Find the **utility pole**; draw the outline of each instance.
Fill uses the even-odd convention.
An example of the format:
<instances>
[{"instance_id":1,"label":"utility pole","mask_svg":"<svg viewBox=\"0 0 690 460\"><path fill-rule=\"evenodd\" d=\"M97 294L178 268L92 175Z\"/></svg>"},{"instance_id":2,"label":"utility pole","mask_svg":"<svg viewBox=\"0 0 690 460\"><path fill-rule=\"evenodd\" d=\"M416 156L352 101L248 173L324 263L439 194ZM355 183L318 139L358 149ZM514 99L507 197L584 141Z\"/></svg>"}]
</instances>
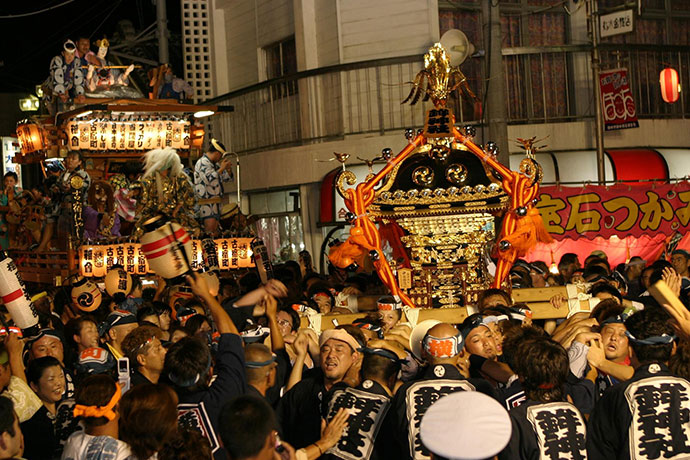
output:
<instances>
[{"instance_id":1,"label":"utility pole","mask_svg":"<svg viewBox=\"0 0 690 460\"><path fill-rule=\"evenodd\" d=\"M159 64L169 64L168 39L167 21L166 0L155 0L157 12L157 32L159 56Z\"/></svg>"},{"instance_id":2,"label":"utility pole","mask_svg":"<svg viewBox=\"0 0 690 460\"><path fill-rule=\"evenodd\" d=\"M593 92L595 103L595 118L596 150L598 181L599 185L605 185L604 135L604 129L602 115L602 103L600 91L600 82L599 78L600 70L600 59L598 45L598 23L597 0L586 0L586 6L588 34L592 44L591 55L591 62L593 85Z\"/></svg>"},{"instance_id":3,"label":"utility pole","mask_svg":"<svg viewBox=\"0 0 690 460\"><path fill-rule=\"evenodd\" d=\"M500 21L499 0L482 0L482 11L485 51L485 61L487 82L486 87L487 91L484 97L485 119L488 125L488 135L482 137L485 143L489 140L495 141L499 148L497 158L502 164L510 165L508 139L505 83L502 56L502 37Z\"/></svg>"}]
</instances>

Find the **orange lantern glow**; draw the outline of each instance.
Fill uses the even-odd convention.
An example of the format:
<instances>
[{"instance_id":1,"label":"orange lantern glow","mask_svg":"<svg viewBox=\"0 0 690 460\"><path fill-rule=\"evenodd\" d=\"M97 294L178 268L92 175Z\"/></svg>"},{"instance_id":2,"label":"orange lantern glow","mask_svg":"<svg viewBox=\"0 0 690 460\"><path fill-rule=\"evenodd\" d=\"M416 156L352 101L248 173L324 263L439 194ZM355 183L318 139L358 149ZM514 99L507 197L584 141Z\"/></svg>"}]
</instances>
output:
<instances>
[{"instance_id":1,"label":"orange lantern glow","mask_svg":"<svg viewBox=\"0 0 690 460\"><path fill-rule=\"evenodd\" d=\"M45 148L45 142L42 130L39 125L34 122L28 120L24 120L18 123L16 131L17 137L18 137L22 154L28 154Z\"/></svg>"},{"instance_id":2,"label":"orange lantern glow","mask_svg":"<svg viewBox=\"0 0 690 460\"><path fill-rule=\"evenodd\" d=\"M204 131L204 127L200 125L194 125L189 128L189 136L191 147L197 149L203 149L203 141L205 132ZM185 148L190 148L186 144ZM184 134L187 135L187 133Z\"/></svg>"},{"instance_id":3,"label":"orange lantern glow","mask_svg":"<svg viewBox=\"0 0 690 460\"><path fill-rule=\"evenodd\" d=\"M80 274L85 277L93 277L94 261L93 257L94 249L92 245L82 245L79 250Z\"/></svg>"},{"instance_id":4,"label":"orange lantern glow","mask_svg":"<svg viewBox=\"0 0 690 460\"><path fill-rule=\"evenodd\" d=\"M123 245L124 253L124 261L122 264L127 272L131 274L137 274L137 265L138 261L137 252L137 245L131 242L127 242L127 243Z\"/></svg>"},{"instance_id":5,"label":"orange lantern glow","mask_svg":"<svg viewBox=\"0 0 690 460\"><path fill-rule=\"evenodd\" d=\"M201 240L192 240L192 253L191 266L192 270L198 270L202 268L203 264L203 257Z\"/></svg>"},{"instance_id":6,"label":"orange lantern glow","mask_svg":"<svg viewBox=\"0 0 690 460\"><path fill-rule=\"evenodd\" d=\"M98 245L93 246L93 277L102 277L106 275L107 271L106 267L105 252L105 246L96 244Z\"/></svg>"},{"instance_id":7,"label":"orange lantern glow","mask_svg":"<svg viewBox=\"0 0 690 460\"><path fill-rule=\"evenodd\" d=\"M661 71L659 80L662 97L665 102L670 103L675 103L678 99L681 88L677 71L672 68L666 68Z\"/></svg>"}]
</instances>

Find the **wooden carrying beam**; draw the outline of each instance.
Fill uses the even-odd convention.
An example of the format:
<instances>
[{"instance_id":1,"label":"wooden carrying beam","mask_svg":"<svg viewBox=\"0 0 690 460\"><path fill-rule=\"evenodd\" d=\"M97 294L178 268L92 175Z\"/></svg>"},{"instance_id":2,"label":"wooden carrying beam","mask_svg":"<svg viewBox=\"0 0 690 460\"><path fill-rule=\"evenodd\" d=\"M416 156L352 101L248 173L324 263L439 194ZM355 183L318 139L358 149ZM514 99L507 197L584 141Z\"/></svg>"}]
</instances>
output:
<instances>
[{"instance_id":1,"label":"wooden carrying beam","mask_svg":"<svg viewBox=\"0 0 690 460\"><path fill-rule=\"evenodd\" d=\"M512 291L513 302L525 302L533 312L533 319L560 319L568 317L570 309L566 303L558 309L549 302L554 295L560 295L567 299L575 292L582 292L582 289L570 284L570 287L562 286L543 288L534 288L516 289ZM430 319L456 324L460 323L468 316L467 307L454 308L419 309L419 315L418 322ZM350 324L356 319L364 317L368 313L364 312L355 314L335 314L321 315L321 330L331 329L340 324ZM574 309L581 311L591 311L589 300L578 300L579 308ZM309 327L309 321L307 317L301 317L301 327Z\"/></svg>"}]
</instances>

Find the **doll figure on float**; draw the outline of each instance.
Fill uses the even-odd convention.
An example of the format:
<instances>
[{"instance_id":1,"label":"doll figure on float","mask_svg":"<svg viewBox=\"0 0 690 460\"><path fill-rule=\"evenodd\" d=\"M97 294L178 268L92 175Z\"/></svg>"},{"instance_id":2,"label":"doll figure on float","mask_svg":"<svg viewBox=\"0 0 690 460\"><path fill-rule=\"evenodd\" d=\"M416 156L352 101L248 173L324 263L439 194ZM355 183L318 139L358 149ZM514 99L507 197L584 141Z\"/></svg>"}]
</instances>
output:
<instances>
[{"instance_id":1,"label":"doll figure on float","mask_svg":"<svg viewBox=\"0 0 690 460\"><path fill-rule=\"evenodd\" d=\"M129 65L124 72L121 72L113 66L106 58L109 47L109 41L105 37L95 42L98 52L91 58L86 75L86 85L88 93L96 97L141 97L139 91L133 88L129 88L129 75L134 69L134 64ZM92 63L94 60L98 63L96 66Z\"/></svg>"},{"instance_id":2,"label":"doll figure on float","mask_svg":"<svg viewBox=\"0 0 690 460\"><path fill-rule=\"evenodd\" d=\"M195 204L194 191L188 176L184 174L182 163L175 149L169 148L151 150L144 155L144 172L140 181L141 189L137 202L137 213L139 217L135 225L135 231L133 235L138 238L144 233L143 224L154 217L161 215L165 216L168 221L178 223L188 232L195 235L199 234L200 229L193 212Z\"/></svg>"},{"instance_id":3,"label":"doll figure on float","mask_svg":"<svg viewBox=\"0 0 690 460\"><path fill-rule=\"evenodd\" d=\"M83 220L84 218L84 238L88 240L99 240L113 236L116 237L120 236L120 221L116 211L112 187L107 181L95 181L89 189L87 205L84 209Z\"/></svg>"}]
</instances>

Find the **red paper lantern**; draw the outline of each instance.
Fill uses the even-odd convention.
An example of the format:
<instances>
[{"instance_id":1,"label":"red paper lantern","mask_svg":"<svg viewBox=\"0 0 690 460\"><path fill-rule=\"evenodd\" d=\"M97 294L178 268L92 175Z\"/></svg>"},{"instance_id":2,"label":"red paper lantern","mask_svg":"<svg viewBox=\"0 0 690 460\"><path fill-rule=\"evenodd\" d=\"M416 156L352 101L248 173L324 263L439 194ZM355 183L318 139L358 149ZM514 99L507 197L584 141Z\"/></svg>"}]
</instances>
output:
<instances>
[{"instance_id":1,"label":"red paper lantern","mask_svg":"<svg viewBox=\"0 0 690 460\"><path fill-rule=\"evenodd\" d=\"M677 101L679 97L680 89L678 74L676 70L672 68L664 68L660 74L660 86L663 100L668 103L673 103Z\"/></svg>"}]
</instances>

